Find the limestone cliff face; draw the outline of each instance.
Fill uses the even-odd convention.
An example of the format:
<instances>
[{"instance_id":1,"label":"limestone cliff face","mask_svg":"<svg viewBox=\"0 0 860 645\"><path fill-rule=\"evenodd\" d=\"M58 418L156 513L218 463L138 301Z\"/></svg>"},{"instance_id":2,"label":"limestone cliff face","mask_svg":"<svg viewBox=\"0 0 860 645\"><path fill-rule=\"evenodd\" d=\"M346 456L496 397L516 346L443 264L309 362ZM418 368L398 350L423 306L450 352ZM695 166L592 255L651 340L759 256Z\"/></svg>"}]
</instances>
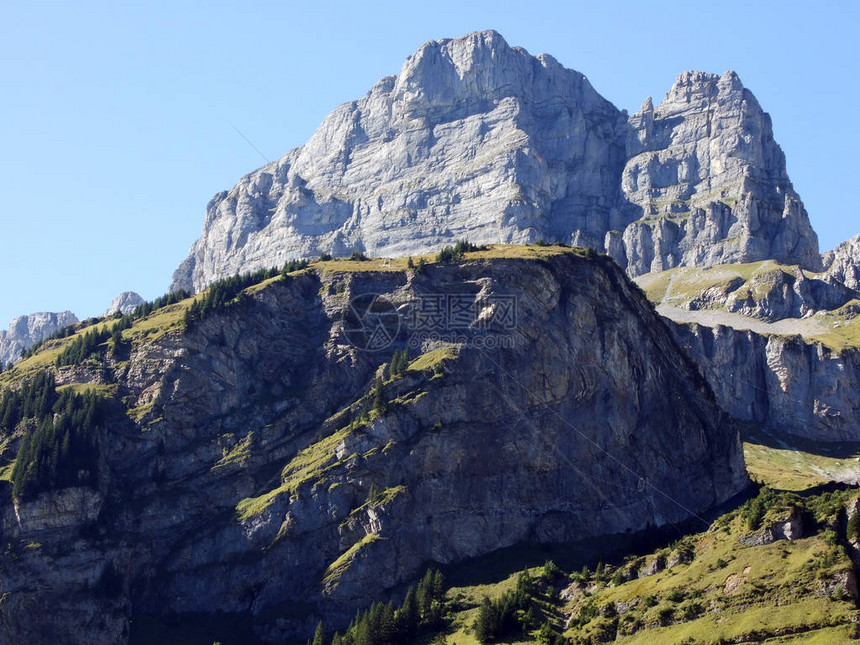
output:
<instances>
[{"instance_id":1,"label":"limestone cliff face","mask_svg":"<svg viewBox=\"0 0 860 645\"><path fill-rule=\"evenodd\" d=\"M625 258L630 273L634 275L681 266L705 266L752 261L767 258L812 269L820 268L817 238L811 229L806 212L787 175L784 154L774 140L769 116L731 70L722 76L691 71L681 74L661 104L655 108L649 99L629 120L633 130L628 141L628 157L622 180L625 197L642 209L644 217L623 231Z\"/></svg>"},{"instance_id":2,"label":"limestone cliff face","mask_svg":"<svg viewBox=\"0 0 860 645\"><path fill-rule=\"evenodd\" d=\"M453 562L526 540L563 541L677 521L726 500L747 485L738 433L650 304L609 260L567 252L542 259L500 259L427 266L422 272L303 273L257 291L245 301L196 323L190 330L172 332L136 347L129 359L93 372L96 380L112 374L134 421L120 410L100 441L105 463L98 492L49 495L13 509L6 488L2 532L20 557L1 559L0 643L124 643L130 613L162 615L201 611L253 616L256 633L273 642L314 629L317 611L346 620L355 607L413 578L427 561ZM404 325L391 344L375 353L346 342L352 298L381 293ZM408 320L415 303L439 299L456 299L473 317L437 330L457 333L445 343L415 336ZM368 413L375 378L394 352L411 344L411 367L384 385L385 407ZM56 526L44 524L45 508L65 508ZM59 380L82 379L81 370L60 369ZM49 615L38 633L32 627L42 615Z\"/></svg>"},{"instance_id":3,"label":"limestone cliff face","mask_svg":"<svg viewBox=\"0 0 860 645\"><path fill-rule=\"evenodd\" d=\"M42 341L64 327L78 322L77 317L71 311L59 312L61 313L42 312L14 318L7 332L0 330L0 361L4 366L19 359L22 350L28 349L37 343Z\"/></svg>"},{"instance_id":4,"label":"limestone cliff face","mask_svg":"<svg viewBox=\"0 0 860 645\"><path fill-rule=\"evenodd\" d=\"M860 290L860 234L836 247L833 251L829 251L822 256L824 267L829 274L838 281L853 289Z\"/></svg>"},{"instance_id":5,"label":"limestone cliff face","mask_svg":"<svg viewBox=\"0 0 860 645\"><path fill-rule=\"evenodd\" d=\"M373 255L402 256L426 252L465 237L476 243L522 243L544 238L568 240L576 229L590 245L600 247L606 230L623 227L628 221L620 209L618 178L624 163L624 115L596 92L582 74L564 68L550 56L531 57L525 50L510 47L499 34L488 30L459 39L429 42L405 62L399 76L382 79L363 99L341 106L328 116L307 144L242 179L232 190L219 194L209 203L203 233L174 277L174 288L198 289L215 278L241 270L279 265L292 258L365 251Z\"/></svg>"},{"instance_id":6,"label":"limestone cliff face","mask_svg":"<svg viewBox=\"0 0 860 645\"><path fill-rule=\"evenodd\" d=\"M138 294L134 292L123 292L115 297L106 311L103 315L110 316L118 313L123 314L131 314L140 305L145 303L145 300Z\"/></svg>"},{"instance_id":7,"label":"limestone cliff face","mask_svg":"<svg viewBox=\"0 0 860 645\"><path fill-rule=\"evenodd\" d=\"M307 144L241 179L235 187L217 195L208 204L202 234L174 275L172 288L196 291L213 280L240 271L280 265L293 258L364 251L377 256L401 256L430 252L463 237L477 243L562 241L607 252L632 275L677 266L773 259L814 269L820 266L816 237L787 176L783 154L773 139L769 117L732 71L722 77L698 72L683 73L657 110L649 101L631 119L599 95L581 73L563 67L549 55L533 57L521 48L510 47L498 33L491 31L426 44L405 62L399 75L380 80L363 99L341 106L328 116Z\"/></svg>"},{"instance_id":8,"label":"limestone cliff face","mask_svg":"<svg viewBox=\"0 0 860 645\"><path fill-rule=\"evenodd\" d=\"M819 343L804 343L799 337L767 336L722 326L710 327L694 324L673 324L672 328L679 344L691 353L709 382L721 407L737 419L759 424L781 436L794 436L817 441L856 441L860 431L860 403L856 395L860 388L860 350L852 349L836 352Z\"/></svg>"}]
</instances>

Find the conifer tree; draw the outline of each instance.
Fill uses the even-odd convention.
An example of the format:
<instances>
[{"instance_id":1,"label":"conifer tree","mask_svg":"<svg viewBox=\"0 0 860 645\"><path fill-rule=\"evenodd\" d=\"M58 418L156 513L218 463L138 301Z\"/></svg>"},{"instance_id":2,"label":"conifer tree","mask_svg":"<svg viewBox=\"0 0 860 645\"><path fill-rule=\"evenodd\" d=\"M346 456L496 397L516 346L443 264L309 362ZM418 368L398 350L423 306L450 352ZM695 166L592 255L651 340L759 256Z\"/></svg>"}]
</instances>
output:
<instances>
[{"instance_id":1,"label":"conifer tree","mask_svg":"<svg viewBox=\"0 0 860 645\"><path fill-rule=\"evenodd\" d=\"M373 404L373 408L376 413L380 415L384 414L388 408L388 403L381 380L376 383L374 391Z\"/></svg>"},{"instance_id":2,"label":"conifer tree","mask_svg":"<svg viewBox=\"0 0 860 645\"><path fill-rule=\"evenodd\" d=\"M311 645L328 645L325 636L325 632L324 627L322 621L320 621L317 626L313 640Z\"/></svg>"},{"instance_id":3,"label":"conifer tree","mask_svg":"<svg viewBox=\"0 0 860 645\"><path fill-rule=\"evenodd\" d=\"M419 611L419 607L416 594L414 587L409 587L401 609L402 615L402 628L405 634L413 634L417 630L420 618Z\"/></svg>"},{"instance_id":4,"label":"conifer tree","mask_svg":"<svg viewBox=\"0 0 860 645\"><path fill-rule=\"evenodd\" d=\"M482 600L474 626L474 632L476 637L480 643L490 643L496 638L497 616L496 610L489 598L486 595Z\"/></svg>"}]
</instances>

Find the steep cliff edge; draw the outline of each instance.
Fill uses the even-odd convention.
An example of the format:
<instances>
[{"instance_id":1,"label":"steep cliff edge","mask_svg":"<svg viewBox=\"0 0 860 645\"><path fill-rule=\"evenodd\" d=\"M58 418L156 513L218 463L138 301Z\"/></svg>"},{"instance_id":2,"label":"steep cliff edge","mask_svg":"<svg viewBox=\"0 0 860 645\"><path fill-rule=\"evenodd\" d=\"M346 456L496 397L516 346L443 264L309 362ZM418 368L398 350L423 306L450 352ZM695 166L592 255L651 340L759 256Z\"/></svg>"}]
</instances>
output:
<instances>
[{"instance_id":1,"label":"steep cliff edge","mask_svg":"<svg viewBox=\"0 0 860 645\"><path fill-rule=\"evenodd\" d=\"M2 557L1 642L125 643L131 613L161 616L214 611L246 617L258 635L273 642L295 633L306 634L322 610L330 620L347 619L354 608L412 578L427 561L452 562L526 540L552 542L637 529L684 519L727 499L747 485L738 433L650 304L608 259L565 249L531 247L470 253L464 262L405 270L405 262L330 262L246 289L246 295L184 325L189 300L159 310L125 331L115 353L103 348L79 364L55 369L58 383L107 395L115 406L98 439L100 462L97 488L57 491L13 506L6 487L2 531L13 557ZM2 378L8 389L60 353L67 340L55 342ZM0 455L6 461L13 457L25 428L18 425ZM411 344L409 362L392 373L386 363ZM381 331L394 341L378 351L361 350Z\"/></svg>"},{"instance_id":2,"label":"steep cliff edge","mask_svg":"<svg viewBox=\"0 0 860 645\"><path fill-rule=\"evenodd\" d=\"M720 407L737 419L763 426L789 443L793 437L820 442L857 442L860 437L860 402L856 395L860 388L860 349L850 347L837 352L820 342L805 341L798 336L763 335L747 330L740 330L725 326L710 327L694 324L673 324L673 331L680 345L688 350L698 363L716 395Z\"/></svg>"},{"instance_id":3,"label":"steep cliff edge","mask_svg":"<svg viewBox=\"0 0 860 645\"><path fill-rule=\"evenodd\" d=\"M236 186L215 196L207 205L202 234L174 275L172 289L196 290L232 273L283 264L288 259L365 251L372 255L398 257L425 253L464 237L476 243L527 243L539 240L559 241L607 252L632 275L675 267L770 259L820 270L817 238L786 173L784 156L773 138L770 119L732 71L721 77L700 72L684 72L656 110L650 100L631 118L600 96L581 73L565 68L546 53L534 57L521 48L509 46L497 32L488 31L427 43L405 62L399 75L382 79L361 99L335 109L306 144L241 179Z\"/></svg>"},{"instance_id":4,"label":"steep cliff edge","mask_svg":"<svg viewBox=\"0 0 860 645\"><path fill-rule=\"evenodd\" d=\"M841 281L845 274L833 270L837 265L831 254L827 272L815 273L771 261L701 268L681 267L635 278L661 315L675 323L671 326L680 345L690 351L707 377L721 407L737 419L763 425L788 442L792 436L815 441L835 442L860 440L860 410L855 396L860 383L860 293ZM848 245L839 248L844 267L851 267Z\"/></svg>"}]
</instances>

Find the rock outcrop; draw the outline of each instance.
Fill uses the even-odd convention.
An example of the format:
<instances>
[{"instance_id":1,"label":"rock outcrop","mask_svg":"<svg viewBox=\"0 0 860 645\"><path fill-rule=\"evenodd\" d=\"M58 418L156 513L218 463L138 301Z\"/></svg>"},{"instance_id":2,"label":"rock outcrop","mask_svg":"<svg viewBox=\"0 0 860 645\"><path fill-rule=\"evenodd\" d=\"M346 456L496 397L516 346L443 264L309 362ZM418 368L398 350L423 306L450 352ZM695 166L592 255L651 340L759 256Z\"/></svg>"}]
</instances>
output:
<instances>
[{"instance_id":1,"label":"rock outcrop","mask_svg":"<svg viewBox=\"0 0 860 645\"><path fill-rule=\"evenodd\" d=\"M407 60L398 76L384 78L362 99L336 108L306 144L243 178L234 188L216 195L208 205L202 234L174 275L172 289L198 290L218 278L253 269L279 266L289 259L360 251L377 256L403 256L431 252L462 237L477 243L523 243L545 238L606 251L632 275L678 266L774 259L816 270L821 265L816 239L804 209L786 174L784 156L772 136L769 117L732 71L722 77L698 72L683 73L658 109L649 101L631 118L600 96L581 73L565 68L545 53L534 58L521 48L510 47L498 33L491 31L426 44Z\"/></svg>"},{"instance_id":2,"label":"rock outcrop","mask_svg":"<svg viewBox=\"0 0 860 645\"><path fill-rule=\"evenodd\" d=\"M625 197L642 209L643 217L625 230L623 236L626 257L616 257L634 275L681 266L701 266L745 262L767 258L812 269L820 268L817 240L803 206L786 173L784 154L773 138L771 120L748 89L744 88L737 74L730 71L721 76L699 72L683 72L660 105L654 109L650 99L629 119L633 130L628 143L628 157L622 180Z\"/></svg>"},{"instance_id":3,"label":"rock outcrop","mask_svg":"<svg viewBox=\"0 0 860 645\"><path fill-rule=\"evenodd\" d=\"M766 545L781 540L793 541L804 537L803 524L803 518L798 510L794 510L785 517L772 522L766 526L752 533L741 536L737 539L741 545L749 547Z\"/></svg>"},{"instance_id":4,"label":"rock outcrop","mask_svg":"<svg viewBox=\"0 0 860 645\"><path fill-rule=\"evenodd\" d=\"M34 345L44 340L62 328L78 322L77 318L71 311L59 312L61 313L42 312L16 318L11 322L8 331L0 331L0 361L4 366L19 359L22 351L29 349Z\"/></svg>"},{"instance_id":5,"label":"rock outcrop","mask_svg":"<svg viewBox=\"0 0 860 645\"><path fill-rule=\"evenodd\" d=\"M676 339L696 361L713 389L720 407L739 420L748 421L773 431L777 436L794 437L827 442L856 441L860 433L860 402L856 395L860 388L860 349L848 349L838 353L820 343L804 342L800 337L768 336L723 326L711 327L695 324L672 324Z\"/></svg>"},{"instance_id":6,"label":"rock outcrop","mask_svg":"<svg viewBox=\"0 0 860 645\"><path fill-rule=\"evenodd\" d=\"M836 247L833 251L829 251L822 256L824 267L828 274L851 289L860 290L860 234Z\"/></svg>"},{"instance_id":7,"label":"rock outcrop","mask_svg":"<svg viewBox=\"0 0 860 645\"><path fill-rule=\"evenodd\" d=\"M134 292L123 292L114 298L110 306L103 315L110 316L119 313L124 315L133 313L138 306L145 303L145 300L138 294Z\"/></svg>"},{"instance_id":8,"label":"rock outcrop","mask_svg":"<svg viewBox=\"0 0 860 645\"><path fill-rule=\"evenodd\" d=\"M727 265L708 267L702 269L681 267L664 272L653 273L638 277L636 281L649 295L660 310L669 307L694 311L726 312L770 322L792 319L807 318L819 312L836 312L852 301L860 299L860 292L848 287L830 273L810 273L797 266L784 266L769 261L751 265Z\"/></svg>"},{"instance_id":9,"label":"rock outcrop","mask_svg":"<svg viewBox=\"0 0 860 645\"><path fill-rule=\"evenodd\" d=\"M307 271L279 280L181 330L144 337L125 358L106 354L103 365L57 370L58 381L81 380L81 369L92 369L92 379L115 381L117 410L98 441L102 464L97 495L48 497L13 508L7 487L3 490L4 538L18 557L0 559L0 643L125 643L130 614L198 618L202 612L250 618L259 637L272 642L312 632L319 611L333 628L348 621L355 608L418 576L426 562L449 563L524 541L555 542L676 522L730 498L747 484L739 435L692 363L681 353L662 319L616 265L604 257L560 249L539 259L493 259L429 265L417 271ZM388 380L385 366L395 350L410 348L410 367ZM61 503L69 511L57 526L41 526L42 506ZM375 339L385 322L391 343L370 352L362 340ZM15 442L6 442L1 457L8 458ZM387 379L378 394L374 388L379 376ZM31 627L49 615L38 634ZM376 294L364 306L361 294Z\"/></svg>"}]
</instances>

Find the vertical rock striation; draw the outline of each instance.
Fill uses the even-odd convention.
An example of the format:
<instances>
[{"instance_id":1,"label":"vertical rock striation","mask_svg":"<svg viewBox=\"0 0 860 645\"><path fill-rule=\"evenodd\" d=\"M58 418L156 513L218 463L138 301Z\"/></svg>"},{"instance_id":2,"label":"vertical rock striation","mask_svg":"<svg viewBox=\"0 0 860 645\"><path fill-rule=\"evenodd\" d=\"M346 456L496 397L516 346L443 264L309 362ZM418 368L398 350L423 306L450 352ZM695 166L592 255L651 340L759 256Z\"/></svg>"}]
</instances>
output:
<instances>
[{"instance_id":1,"label":"vertical rock striation","mask_svg":"<svg viewBox=\"0 0 860 645\"><path fill-rule=\"evenodd\" d=\"M768 336L723 326L709 327L703 325L670 323L676 339L695 359L710 384L721 407L735 418L762 426L786 438L792 436L820 442L856 442L860 433L860 402L856 395L860 388L860 350L850 348L837 353L820 343L806 343L798 337Z\"/></svg>"},{"instance_id":2,"label":"vertical rock striation","mask_svg":"<svg viewBox=\"0 0 860 645\"><path fill-rule=\"evenodd\" d=\"M606 251L632 275L677 266L774 259L814 269L820 267L816 236L786 174L784 156L773 138L769 117L732 71L721 77L700 72L684 72L656 110L650 100L630 119L598 94L581 73L565 68L545 53L535 58L519 47L510 47L498 33L487 30L456 39L428 42L406 61L398 75L381 79L365 97L335 109L305 145L241 179L235 187L215 196L208 205L202 235L175 273L172 288L195 290L233 272L280 265L293 258L364 251L372 255L401 256L430 252L463 237L477 243L525 243L543 238Z\"/></svg>"},{"instance_id":3,"label":"vertical rock striation","mask_svg":"<svg viewBox=\"0 0 860 645\"><path fill-rule=\"evenodd\" d=\"M622 180L625 197L642 209L643 217L625 230L623 236L626 257L618 258L632 276L679 266L704 266L769 259L810 269L820 268L817 239L803 206L788 177L783 152L774 140L770 118L734 72L730 71L721 76L699 72L683 72L660 105L655 108L649 99L630 119L632 130L628 143L628 157Z\"/></svg>"}]
</instances>

